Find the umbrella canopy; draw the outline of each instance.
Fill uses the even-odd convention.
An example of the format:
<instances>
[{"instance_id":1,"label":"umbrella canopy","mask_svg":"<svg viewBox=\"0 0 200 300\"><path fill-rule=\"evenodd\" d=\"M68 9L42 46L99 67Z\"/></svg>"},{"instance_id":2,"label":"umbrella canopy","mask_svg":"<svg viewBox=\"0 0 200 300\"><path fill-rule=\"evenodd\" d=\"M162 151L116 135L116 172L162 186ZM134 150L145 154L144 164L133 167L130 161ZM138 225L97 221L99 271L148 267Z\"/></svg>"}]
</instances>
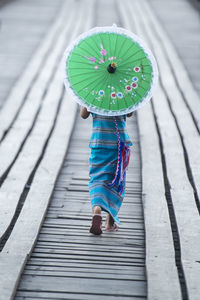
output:
<instances>
[{"instance_id":1,"label":"umbrella canopy","mask_svg":"<svg viewBox=\"0 0 200 300\"><path fill-rule=\"evenodd\" d=\"M67 90L77 102L83 106L87 107L88 111L94 112L101 115L106 115L115 116L129 113L137 109L143 104L147 102L151 97L157 81L158 75L157 65L154 57L151 52L141 39L130 31L114 26L108 27L100 27L94 28L79 36L66 50L64 56L64 82Z\"/></svg>"}]
</instances>

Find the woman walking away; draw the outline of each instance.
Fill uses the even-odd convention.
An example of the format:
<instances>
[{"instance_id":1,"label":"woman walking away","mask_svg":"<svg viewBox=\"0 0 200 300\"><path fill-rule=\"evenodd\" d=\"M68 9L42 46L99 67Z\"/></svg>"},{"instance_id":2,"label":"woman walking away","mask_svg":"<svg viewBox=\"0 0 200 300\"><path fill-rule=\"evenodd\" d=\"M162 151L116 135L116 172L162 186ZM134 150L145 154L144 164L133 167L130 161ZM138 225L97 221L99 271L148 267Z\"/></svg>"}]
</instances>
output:
<instances>
[{"instance_id":1,"label":"woman walking away","mask_svg":"<svg viewBox=\"0 0 200 300\"><path fill-rule=\"evenodd\" d=\"M101 214L102 210L108 213L105 226L106 231L117 231L120 222L117 216L125 194L125 190L126 170L128 166L130 155L130 147L132 144L126 130L126 115L113 117L109 116L104 116L91 113L93 120L93 129L89 146L91 149L91 154L89 159L90 165L89 173L90 177L89 187L89 191L93 213L92 223L90 229L91 234L100 235L102 232L102 218ZM85 107L82 107L81 112L81 116L84 120L89 117L90 113ZM133 116L131 112L128 116L128 117Z\"/></svg>"}]
</instances>

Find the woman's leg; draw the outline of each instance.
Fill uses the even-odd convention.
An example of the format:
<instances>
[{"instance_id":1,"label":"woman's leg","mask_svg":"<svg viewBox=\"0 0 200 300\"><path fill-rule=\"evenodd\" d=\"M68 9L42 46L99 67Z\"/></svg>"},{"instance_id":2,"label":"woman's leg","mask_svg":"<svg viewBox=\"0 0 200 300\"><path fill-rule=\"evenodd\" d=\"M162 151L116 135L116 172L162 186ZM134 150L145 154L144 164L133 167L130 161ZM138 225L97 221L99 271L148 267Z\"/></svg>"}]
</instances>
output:
<instances>
[{"instance_id":1,"label":"woman's leg","mask_svg":"<svg viewBox=\"0 0 200 300\"><path fill-rule=\"evenodd\" d=\"M106 219L106 223L105 225L106 231L117 231L118 229L118 227L115 222L113 218L110 214L108 214Z\"/></svg>"},{"instance_id":2,"label":"woman's leg","mask_svg":"<svg viewBox=\"0 0 200 300\"><path fill-rule=\"evenodd\" d=\"M102 215L101 214L101 207L99 206L94 206L93 211L94 216L96 214Z\"/></svg>"}]
</instances>

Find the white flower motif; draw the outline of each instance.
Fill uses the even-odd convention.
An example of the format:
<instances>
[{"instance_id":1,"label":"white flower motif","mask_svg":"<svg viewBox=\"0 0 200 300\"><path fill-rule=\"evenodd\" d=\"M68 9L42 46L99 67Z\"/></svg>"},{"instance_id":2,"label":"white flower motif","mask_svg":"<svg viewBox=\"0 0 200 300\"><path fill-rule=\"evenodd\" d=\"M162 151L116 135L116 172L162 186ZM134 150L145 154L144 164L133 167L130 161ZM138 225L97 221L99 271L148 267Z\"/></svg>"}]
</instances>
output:
<instances>
[{"instance_id":1,"label":"white flower motif","mask_svg":"<svg viewBox=\"0 0 200 300\"><path fill-rule=\"evenodd\" d=\"M103 96L104 95L104 91L102 90L100 90L99 93L100 96Z\"/></svg>"}]
</instances>

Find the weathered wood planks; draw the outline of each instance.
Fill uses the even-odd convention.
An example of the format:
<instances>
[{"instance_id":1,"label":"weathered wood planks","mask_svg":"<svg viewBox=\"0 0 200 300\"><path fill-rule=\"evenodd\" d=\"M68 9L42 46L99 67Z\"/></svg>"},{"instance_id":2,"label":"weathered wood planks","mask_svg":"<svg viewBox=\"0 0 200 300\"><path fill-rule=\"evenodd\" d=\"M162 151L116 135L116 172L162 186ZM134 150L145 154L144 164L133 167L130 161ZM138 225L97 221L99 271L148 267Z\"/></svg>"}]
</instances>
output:
<instances>
[{"instance_id":1,"label":"weathered wood planks","mask_svg":"<svg viewBox=\"0 0 200 300\"><path fill-rule=\"evenodd\" d=\"M18 1L0 0L0 12L1 16L0 27L1 31L0 38L0 67L1 71L0 78L1 85L0 86L0 110L5 105L9 93L11 89L16 83L31 59L31 58L37 50L38 46L45 37L50 27L60 10L64 1L62 0L55 1L51 0L35 0L34 2L19 0ZM13 93L13 107L16 99ZM27 73L27 75L32 75Z\"/></svg>"},{"instance_id":2,"label":"weathered wood planks","mask_svg":"<svg viewBox=\"0 0 200 300\"><path fill-rule=\"evenodd\" d=\"M155 127L153 117L149 105L138 112L138 116L142 157L142 166L143 198L145 218L146 248L146 263L148 286L148 299L181 299L177 274L174 262L174 250L169 217L167 211L167 207L164 196L165 192L163 184L162 171L162 163L159 159L159 150L158 139L155 132ZM124 21L127 28L131 30L133 25L130 23L130 19L125 17L125 12L121 5L122 12L124 13ZM140 28L137 22L134 25L138 34L141 35ZM129 5L129 9L131 10L133 6Z\"/></svg>"},{"instance_id":3,"label":"weathered wood planks","mask_svg":"<svg viewBox=\"0 0 200 300\"><path fill-rule=\"evenodd\" d=\"M63 87L62 81L60 81L60 70L58 67L55 73L53 80L42 103L43 104L39 104L41 95L37 95L32 99L34 103L40 107L40 105L42 106L36 123L26 142L8 176L6 180L1 187L0 194L0 210L1 218L0 216L1 223L0 236L3 236L12 219L16 209L18 202L19 195L21 194L28 179L42 152L54 124L54 122L60 103L62 99ZM34 122L34 110L32 101L29 99L24 111L21 112L22 114L16 122L16 124L10 132L8 138L4 139L4 144L1 149L3 153L0 159L1 170L4 172L10 159L12 163L12 155L15 155L15 149L14 145L22 143L21 136L25 132L30 130L29 128ZM51 70L48 69L44 69L44 76L47 77L47 81L41 80L42 84L45 83L44 89L47 89L49 72L49 70L51 75ZM60 48L58 42L58 48L62 54L63 47ZM63 44L65 35L61 35ZM54 57L54 63L56 63L56 57ZM8 198L6 202L4 201L5 197ZM38 90L39 86L36 86L36 90ZM4 163L7 165L4 167Z\"/></svg>"},{"instance_id":4,"label":"weathered wood planks","mask_svg":"<svg viewBox=\"0 0 200 300\"><path fill-rule=\"evenodd\" d=\"M166 170L170 186L171 194L180 242L181 260L188 296L192 299L198 299L198 279L200 272L200 267L198 261L200 257L200 223L198 207L195 202L193 187L187 172L187 166L184 155L187 151L189 161L193 161L190 165L192 174L196 174L193 176L198 196L199 174L199 170L196 169L200 161L199 153L195 149L199 148L200 139L192 120L190 113L184 103L175 84L168 68L168 62L165 62L165 58L163 52L159 52L159 46L156 39L150 34L149 23L146 23L146 29L150 40L151 39L154 50L157 55L160 68L163 92L159 87L155 96L154 107L154 112L159 128L160 133L162 137L163 149L166 161ZM185 142L181 142L181 135Z\"/></svg>"},{"instance_id":5,"label":"weathered wood planks","mask_svg":"<svg viewBox=\"0 0 200 300\"><path fill-rule=\"evenodd\" d=\"M34 55L31 57L30 61L24 70L22 74L15 83L11 90L9 95L0 111L0 142L9 129L16 118L31 89L32 84L34 83L40 72L43 67L43 64L48 56L51 48L55 42L59 31L62 27L62 23L65 17L65 8L66 4L62 4L59 15L56 20L53 24L43 41L36 51Z\"/></svg>"},{"instance_id":6,"label":"weathered wood planks","mask_svg":"<svg viewBox=\"0 0 200 300\"><path fill-rule=\"evenodd\" d=\"M6 300L13 296L25 263L27 262L15 299L116 299L117 296L123 299L146 299L145 266L145 251L143 217L141 205L141 187L139 149L138 144L140 139L142 158L143 199L145 215L147 279L148 279L148 299L198 299L199 295L199 225L199 195L200 191L199 154L199 98L193 87L188 75L173 46L146 1L118 1L122 19L117 15L118 26L122 22L132 31L135 27L138 33L148 41L157 58L161 74L159 86L152 103L138 113L140 136L135 133L134 165L128 169L126 203L119 214L123 224L118 233L106 234L98 239L91 238L88 232L91 216L88 198L88 150L85 146L89 137L90 128L84 120L81 124L82 134L76 130L72 138L72 145L69 150L53 194L52 201L35 247L34 246L64 155L72 128L76 107L71 103L69 108L65 104L65 99L58 104L51 94L57 95L57 100L63 98L58 73L52 76L60 53L61 43L56 43L57 50L46 57L49 48L55 43L58 31L63 36L65 29L63 23L66 13L63 11L44 44L36 54L30 66L33 74L25 73L12 90L8 101L0 114L0 168L2 183L0 194L0 200L8 196L8 202L12 203L12 211L1 202L1 213L2 252L0 256L0 287ZM96 13L96 23L101 24L116 21L115 10L109 10L110 6L114 7L114 1L98 1L99 12L106 10L104 16ZM68 1L71 5L68 21L75 18L84 24L73 9L73 1ZM84 28L89 28L92 14L92 8L88 1L87 12L89 16ZM21 201L22 210L18 218L15 211ZM138 131L135 122L129 124L129 130ZM71 37L72 39L79 32L77 22ZM24 167L31 167L24 178L25 170L19 170L22 163ZM11 106L14 93L17 97L16 107ZM20 196L21 192L28 195L24 204ZM34 170L34 178L31 182L31 189L27 184ZM14 229L10 225L14 215L16 217ZM42 66L48 70L48 77L44 72L40 73ZM10 226L7 243L4 234ZM38 150L34 152L30 146L35 143ZM35 154L35 162L30 160L29 154ZM70 108L70 117L66 123L65 117L68 113ZM76 2L80 13L82 9L80 2ZM46 88L51 77L52 88ZM46 111L52 113L45 118ZM68 131L62 126L65 122ZM32 257L27 261L33 249Z\"/></svg>"},{"instance_id":7,"label":"weathered wood planks","mask_svg":"<svg viewBox=\"0 0 200 300\"><path fill-rule=\"evenodd\" d=\"M148 299L178 299L182 298L198 299L199 287L197 280L200 269L198 261L199 261L200 246L199 241L200 234L199 205L199 171L198 166L200 161L198 149L200 144L198 124L200 116L198 108L200 104L199 99L177 54L146 1L141 2L135 1L134 9L131 1L127 1L130 13L134 10L135 16L132 23L126 19L126 23L129 28L135 27L138 34L145 39L153 50L158 61L160 72L160 84L155 95L152 107L148 106L138 112L143 168L143 185L145 216L147 273L148 283ZM186 94L183 83L186 78L189 83ZM124 7L124 16L127 14ZM159 279L159 286L156 284Z\"/></svg>"},{"instance_id":8,"label":"weathered wood planks","mask_svg":"<svg viewBox=\"0 0 200 300\"><path fill-rule=\"evenodd\" d=\"M68 99L67 95L63 97L63 85L60 73L60 59L66 46L65 39L66 39L65 32L69 32L69 27L72 22L72 18L77 17L78 21L70 32L70 38L74 39L81 31L89 28L91 20L93 4L88 11L88 18L83 27L83 15L81 15L81 10L77 10L75 5L70 18L68 18L69 23L66 27L62 23L64 30L60 32L59 41L55 48L60 49L58 59L53 53L50 62L51 65L55 64L53 79L50 86L48 86L48 81L41 80L41 84L44 84L46 91L44 100L41 106L41 110L34 128L20 154L1 188L1 238L2 236L1 246L3 249L0 255L0 281L1 299L11 299L14 295L15 289L26 261L32 249L40 227L58 174L68 145L76 113L76 104ZM31 186L20 214L15 220L14 228L8 228L14 214L23 189L27 182L31 182ZM45 80L49 76L47 67L46 71ZM62 17L62 21L66 23L66 15ZM21 117L22 125L27 129L26 125ZM26 105L31 105L29 98ZM7 201L5 204L5 196L8 195ZM4 238L5 231L9 235ZM4 138L5 144L8 138ZM33 113L30 108L29 114ZM70 1L65 4L70 5ZM40 98L37 93L36 97Z\"/></svg>"},{"instance_id":9,"label":"weathered wood planks","mask_svg":"<svg viewBox=\"0 0 200 300\"><path fill-rule=\"evenodd\" d=\"M28 295L38 297L56 297L61 300L64 294L64 299L84 299L85 297L98 299L118 297L122 299L146 299L146 292L144 260L144 233L143 216L141 202L141 187L139 171L133 175L135 161L139 165L138 139L137 135L136 118L128 121L132 138L135 142L128 174L127 198L120 212L120 218L122 222L119 233L108 233L104 232L102 236L96 237L89 233L91 218L91 211L88 188L88 166L89 150L88 145L91 127L91 120L82 120L78 116L68 152L60 175L56 184L50 205L36 244L31 256L27 263L16 297ZM138 192L137 196L138 200L135 200L133 195L128 193L135 185ZM76 159L74 152L84 155L80 161ZM71 190L71 185L77 188ZM77 184L81 178L81 185ZM56 284L57 280L61 282Z\"/></svg>"}]
</instances>

